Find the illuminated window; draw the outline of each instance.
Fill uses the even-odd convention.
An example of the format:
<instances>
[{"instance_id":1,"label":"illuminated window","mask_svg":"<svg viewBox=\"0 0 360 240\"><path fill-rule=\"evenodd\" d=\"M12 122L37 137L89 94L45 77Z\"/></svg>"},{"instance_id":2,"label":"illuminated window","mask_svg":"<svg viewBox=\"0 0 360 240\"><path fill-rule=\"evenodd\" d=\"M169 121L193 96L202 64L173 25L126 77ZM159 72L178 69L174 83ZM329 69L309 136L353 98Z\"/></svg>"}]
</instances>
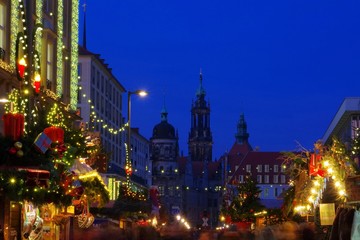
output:
<instances>
[{"instance_id":1,"label":"illuminated window","mask_svg":"<svg viewBox=\"0 0 360 240\"><path fill-rule=\"evenodd\" d=\"M265 166L265 172L269 172L269 165L267 163Z\"/></svg>"},{"instance_id":2,"label":"illuminated window","mask_svg":"<svg viewBox=\"0 0 360 240\"><path fill-rule=\"evenodd\" d=\"M279 170L279 166L278 165L274 165L274 172L278 172Z\"/></svg>"},{"instance_id":3,"label":"illuminated window","mask_svg":"<svg viewBox=\"0 0 360 240\"><path fill-rule=\"evenodd\" d=\"M48 42L47 45L47 53L46 66L47 70L46 75L47 73L46 81L47 89L54 90L51 88L55 87L53 85L54 73L53 69L54 55L54 51L53 47L54 47L52 43L50 42Z\"/></svg>"},{"instance_id":4,"label":"illuminated window","mask_svg":"<svg viewBox=\"0 0 360 240\"><path fill-rule=\"evenodd\" d=\"M251 166L252 165L248 164L246 166L246 172L251 172Z\"/></svg>"},{"instance_id":5,"label":"illuminated window","mask_svg":"<svg viewBox=\"0 0 360 240\"><path fill-rule=\"evenodd\" d=\"M257 167L257 172L260 172L258 173L262 172L262 165L259 164Z\"/></svg>"},{"instance_id":6,"label":"illuminated window","mask_svg":"<svg viewBox=\"0 0 360 240\"><path fill-rule=\"evenodd\" d=\"M5 59L6 41L6 25L5 27L6 21L6 8L4 4L0 2L0 59L3 60Z\"/></svg>"}]
</instances>

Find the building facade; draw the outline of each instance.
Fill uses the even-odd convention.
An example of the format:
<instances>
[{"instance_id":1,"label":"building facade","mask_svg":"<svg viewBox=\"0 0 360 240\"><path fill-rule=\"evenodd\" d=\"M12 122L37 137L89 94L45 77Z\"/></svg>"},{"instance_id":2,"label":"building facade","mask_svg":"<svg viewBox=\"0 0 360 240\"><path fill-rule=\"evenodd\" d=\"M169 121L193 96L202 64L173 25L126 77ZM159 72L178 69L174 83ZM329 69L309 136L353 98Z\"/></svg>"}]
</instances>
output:
<instances>
[{"instance_id":1,"label":"building facade","mask_svg":"<svg viewBox=\"0 0 360 240\"><path fill-rule=\"evenodd\" d=\"M137 176L139 179L139 183L149 188L150 187L152 182L152 178L151 171L152 167L150 159L150 155L149 151L150 145L149 140L139 133L139 128L131 128L131 146L132 151L131 153L132 165L134 173L133 174Z\"/></svg>"},{"instance_id":2,"label":"building facade","mask_svg":"<svg viewBox=\"0 0 360 240\"><path fill-rule=\"evenodd\" d=\"M245 176L250 174L257 184L261 191L259 196L262 204L268 208L281 208L282 202L281 193L285 191L289 187L288 182L289 179L285 173L285 169L283 165L282 153L278 152L268 152L254 151L248 141L249 135L247 131L247 125L245 119L244 114L241 114L237 126L237 131L235 135L235 142L229 152L223 158L225 168L226 182L227 185L235 186L240 183L244 182Z\"/></svg>"},{"instance_id":3,"label":"building facade","mask_svg":"<svg viewBox=\"0 0 360 240\"><path fill-rule=\"evenodd\" d=\"M39 1L21 0L0 0L0 98L6 98L13 89L19 90L20 95L24 101L29 103L22 114L28 113L25 117L25 122L32 120L31 124L36 125L36 116L35 112L54 103L58 104L70 116L74 118L77 104L78 74L77 64L78 60L78 14L79 0L71 0L56 1L50 0ZM10 202L5 198L6 194L0 188L0 224L3 230L2 234L5 240L23 238L23 227L26 220L23 216L28 213L25 207L25 202L16 201ZM52 239L58 239L62 230L50 224L48 227L49 233L54 234ZM4 107L0 102L0 116L4 114ZM3 135L3 120L0 124L0 135ZM68 228L69 224L63 227Z\"/></svg>"},{"instance_id":4,"label":"building facade","mask_svg":"<svg viewBox=\"0 0 360 240\"><path fill-rule=\"evenodd\" d=\"M322 138L323 145L331 145L333 137L337 137L340 141L344 142L351 142L355 137L360 126L360 97L349 97L344 99Z\"/></svg>"}]
</instances>

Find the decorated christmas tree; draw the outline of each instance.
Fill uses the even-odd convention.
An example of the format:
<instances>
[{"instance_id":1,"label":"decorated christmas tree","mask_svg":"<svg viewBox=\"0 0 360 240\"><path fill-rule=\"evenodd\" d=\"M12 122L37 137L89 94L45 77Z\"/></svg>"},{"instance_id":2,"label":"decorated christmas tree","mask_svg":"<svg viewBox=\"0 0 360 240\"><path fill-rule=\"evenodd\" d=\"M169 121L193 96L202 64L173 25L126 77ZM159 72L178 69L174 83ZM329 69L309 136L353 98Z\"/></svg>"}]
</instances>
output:
<instances>
[{"instance_id":1,"label":"decorated christmas tree","mask_svg":"<svg viewBox=\"0 0 360 240\"><path fill-rule=\"evenodd\" d=\"M227 205L223 206L222 213L227 216L231 217L231 222L239 222L243 221L248 222L254 221L255 217L255 213L262 211L264 207L260 202L259 195L261 191L259 187L257 186L257 182L253 180L252 176L248 174L245 176L244 181L236 186L236 192L232 198Z\"/></svg>"}]
</instances>

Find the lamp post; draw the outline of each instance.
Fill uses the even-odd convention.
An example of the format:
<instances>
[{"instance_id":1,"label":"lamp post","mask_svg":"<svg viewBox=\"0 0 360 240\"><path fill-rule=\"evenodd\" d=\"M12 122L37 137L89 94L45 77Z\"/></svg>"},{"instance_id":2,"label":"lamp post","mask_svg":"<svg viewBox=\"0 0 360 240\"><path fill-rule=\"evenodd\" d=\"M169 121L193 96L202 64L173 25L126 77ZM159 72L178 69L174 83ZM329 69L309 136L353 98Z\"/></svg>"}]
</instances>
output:
<instances>
[{"instance_id":1,"label":"lamp post","mask_svg":"<svg viewBox=\"0 0 360 240\"><path fill-rule=\"evenodd\" d=\"M148 94L146 91L142 90L138 90L134 91L128 91L127 105L128 117L127 127L128 127L127 135L126 148L126 160L125 167L127 186L127 191L129 191L130 183L130 177L132 173L131 154L131 95L138 95L142 97L146 96Z\"/></svg>"}]
</instances>

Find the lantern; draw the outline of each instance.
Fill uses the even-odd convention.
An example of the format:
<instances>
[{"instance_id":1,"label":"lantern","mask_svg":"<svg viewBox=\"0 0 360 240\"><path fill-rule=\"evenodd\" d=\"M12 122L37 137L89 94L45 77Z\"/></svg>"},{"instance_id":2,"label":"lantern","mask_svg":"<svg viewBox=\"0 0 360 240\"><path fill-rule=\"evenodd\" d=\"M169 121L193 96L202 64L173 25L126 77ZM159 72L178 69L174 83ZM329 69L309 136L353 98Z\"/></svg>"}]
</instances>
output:
<instances>
[{"instance_id":1,"label":"lantern","mask_svg":"<svg viewBox=\"0 0 360 240\"><path fill-rule=\"evenodd\" d=\"M24 58L21 58L18 63L17 65L19 76L22 78L24 78L26 63Z\"/></svg>"},{"instance_id":2,"label":"lantern","mask_svg":"<svg viewBox=\"0 0 360 240\"><path fill-rule=\"evenodd\" d=\"M36 73L34 79L34 83L35 93L37 93L37 95L40 91L40 83L41 79L40 74Z\"/></svg>"}]
</instances>

